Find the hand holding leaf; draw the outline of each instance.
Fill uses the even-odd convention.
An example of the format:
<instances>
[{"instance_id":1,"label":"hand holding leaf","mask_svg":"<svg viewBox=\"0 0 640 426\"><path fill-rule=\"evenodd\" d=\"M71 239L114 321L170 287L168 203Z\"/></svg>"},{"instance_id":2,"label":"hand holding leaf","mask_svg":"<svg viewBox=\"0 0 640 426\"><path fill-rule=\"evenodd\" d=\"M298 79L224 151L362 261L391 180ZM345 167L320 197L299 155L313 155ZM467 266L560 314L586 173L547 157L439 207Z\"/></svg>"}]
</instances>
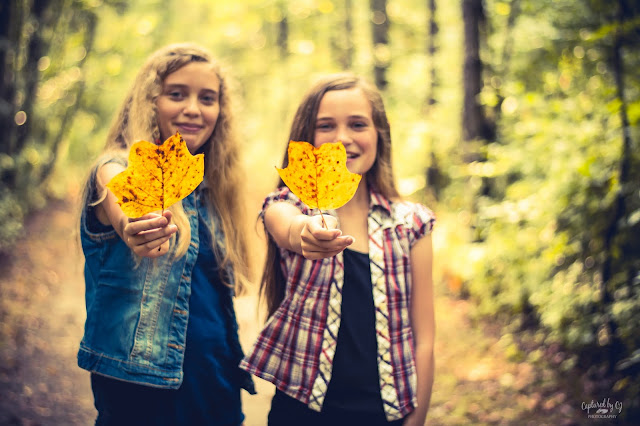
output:
<instances>
[{"instance_id":1,"label":"hand holding leaf","mask_svg":"<svg viewBox=\"0 0 640 426\"><path fill-rule=\"evenodd\" d=\"M283 181L295 195L310 208L327 209L337 209L347 203L354 195L361 179L361 175L349 172L346 166L347 158L345 147L341 142L322 144L318 149L307 142L290 141L288 149L288 166L283 169L276 168Z\"/></svg>"},{"instance_id":2,"label":"hand holding leaf","mask_svg":"<svg viewBox=\"0 0 640 426\"><path fill-rule=\"evenodd\" d=\"M180 134L176 133L159 146L147 141L139 141L132 145L129 155L129 163L127 169L112 178L110 182L106 185L118 199L118 203L126 215L132 218L137 218L154 211L163 211L187 196L202 182L204 175L204 154L192 156Z\"/></svg>"}]
</instances>

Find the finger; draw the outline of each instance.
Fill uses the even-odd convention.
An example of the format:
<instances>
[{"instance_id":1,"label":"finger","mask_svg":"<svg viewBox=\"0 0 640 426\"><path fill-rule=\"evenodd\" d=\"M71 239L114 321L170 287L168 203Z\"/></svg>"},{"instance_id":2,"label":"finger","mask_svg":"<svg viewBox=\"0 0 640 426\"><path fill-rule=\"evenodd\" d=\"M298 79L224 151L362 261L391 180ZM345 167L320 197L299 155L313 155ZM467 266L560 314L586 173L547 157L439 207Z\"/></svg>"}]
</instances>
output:
<instances>
[{"instance_id":1,"label":"finger","mask_svg":"<svg viewBox=\"0 0 640 426\"><path fill-rule=\"evenodd\" d=\"M167 239L178 230L176 225L171 224L166 227L143 231L134 235L130 237L130 241L131 241L136 245L145 245L156 240L163 240Z\"/></svg>"},{"instance_id":2,"label":"finger","mask_svg":"<svg viewBox=\"0 0 640 426\"><path fill-rule=\"evenodd\" d=\"M158 248L162 248L169 240L171 236L165 236L167 237L158 238L141 245L141 247L149 251L154 252L152 251L157 251ZM167 243L167 247L168 249L168 245Z\"/></svg>"},{"instance_id":3,"label":"finger","mask_svg":"<svg viewBox=\"0 0 640 426\"><path fill-rule=\"evenodd\" d=\"M307 226L311 232L321 231L326 232L334 232L338 231L340 236L341 232L337 228L337 221L333 216L324 215L325 221L322 220L322 216L318 215L313 217L307 222ZM324 226L326 221L327 227Z\"/></svg>"},{"instance_id":4,"label":"finger","mask_svg":"<svg viewBox=\"0 0 640 426\"><path fill-rule=\"evenodd\" d=\"M350 236L345 236L326 244L317 244L302 242L301 248L305 257L313 256L316 258L321 258L332 257L341 252L354 242L354 238Z\"/></svg>"},{"instance_id":5,"label":"finger","mask_svg":"<svg viewBox=\"0 0 640 426\"><path fill-rule=\"evenodd\" d=\"M150 219L162 217L163 215L159 214L162 212L158 211L148 213L142 216L135 218L128 217L129 222L133 222L142 221Z\"/></svg>"},{"instance_id":6,"label":"finger","mask_svg":"<svg viewBox=\"0 0 640 426\"><path fill-rule=\"evenodd\" d=\"M335 239L341 236L341 231L338 229L329 230L323 229L319 229L315 230L310 230L310 231L314 238L320 241L330 241Z\"/></svg>"},{"instance_id":7,"label":"finger","mask_svg":"<svg viewBox=\"0 0 640 426\"><path fill-rule=\"evenodd\" d=\"M133 251L138 255L142 257L154 258L165 255L169 250L169 237L164 240L155 240L144 245L138 246Z\"/></svg>"},{"instance_id":8,"label":"finger","mask_svg":"<svg viewBox=\"0 0 640 426\"><path fill-rule=\"evenodd\" d=\"M147 218L141 218L137 220L129 222L124 228L124 232L130 235L134 235L141 232L159 228L166 227L169 223L168 219L164 216L153 215Z\"/></svg>"},{"instance_id":9,"label":"finger","mask_svg":"<svg viewBox=\"0 0 640 426\"><path fill-rule=\"evenodd\" d=\"M310 221L309 221L303 230L301 237L314 238L318 240L322 240L327 241L332 240L338 237L342 234L341 230L337 229L326 229L320 224L318 224L315 219Z\"/></svg>"},{"instance_id":10,"label":"finger","mask_svg":"<svg viewBox=\"0 0 640 426\"><path fill-rule=\"evenodd\" d=\"M305 235L301 235L301 240L302 244L308 247L314 251L330 251L341 250L350 245L354 242L354 238L350 236L340 236L336 238L328 240L322 240L316 239L314 235L309 236Z\"/></svg>"}]
</instances>

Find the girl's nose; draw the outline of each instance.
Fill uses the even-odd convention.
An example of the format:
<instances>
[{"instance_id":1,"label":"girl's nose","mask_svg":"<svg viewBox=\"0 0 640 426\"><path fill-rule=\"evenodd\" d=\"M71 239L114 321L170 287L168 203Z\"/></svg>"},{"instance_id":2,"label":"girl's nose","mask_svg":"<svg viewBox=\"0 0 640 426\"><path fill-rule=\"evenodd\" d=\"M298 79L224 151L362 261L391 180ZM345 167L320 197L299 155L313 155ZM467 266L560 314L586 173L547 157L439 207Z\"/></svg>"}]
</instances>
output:
<instances>
[{"instance_id":1,"label":"girl's nose","mask_svg":"<svg viewBox=\"0 0 640 426\"><path fill-rule=\"evenodd\" d=\"M183 113L186 115L192 116L195 115L199 115L200 111L197 97L191 97L187 99L187 102L184 108Z\"/></svg>"},{"instance_id":2,"label":"girl's nose","mask_svg":"<svg viewBox=\"0 0 640 426\"><path fill-rule=\"evenodd\" d=\"M337 140L341 142L346 146L352 142L352 138L350 133L348 129L344 128L339 128L337 134Z\"/></svg>"}]
</instances>

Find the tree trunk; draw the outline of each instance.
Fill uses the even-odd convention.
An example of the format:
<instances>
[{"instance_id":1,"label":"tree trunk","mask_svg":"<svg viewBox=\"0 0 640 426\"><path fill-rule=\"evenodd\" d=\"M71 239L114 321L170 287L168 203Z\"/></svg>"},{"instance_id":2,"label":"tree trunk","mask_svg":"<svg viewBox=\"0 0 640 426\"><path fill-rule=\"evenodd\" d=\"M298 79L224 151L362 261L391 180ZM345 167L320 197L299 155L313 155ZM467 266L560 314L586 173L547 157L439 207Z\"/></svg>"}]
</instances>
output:
<instances>
[{"instance_id":1,"label":"tree trunk","mask_svg":"<svg viewBox=\"0 0 640 426\"><path fill-rule=\"evenodd\" d=\"M602 276L600 292L602 297L601 305L604 311L605 325L611 340L607 348L609 361L608 365L610 374L613 373L616 365L622 355L621 344L617 335L617 325L608 313L609 307L614 301L612 293L613 289L609 287L610 281L616 272L614 264L615 260L614 245L619 233L619 225L626 213L626 199L631 196L631 189L635 186L630 182L631 148L632 142L631 137L627 103L625 98L624 67L622 52L623 46L622 35L624 23L624 16L625 7L624 0L618 0L617 26L614 38L614 44L612 50L612 68L614 76L617 95L620 105L619 113L621 122L622 138L622 150L619 165L619 188L613 205L609 223L605 232L604 245L603 249L604 257L602 268Z\"/></svg>"},{"instance_id":2,"label":"tree trunk","mask_svg":"<svg viewBox=\"0 0 640 426\"><path fill-rule=\"evenodd\" d=\"M505 43L502 51L500 68L498 71L498 76L501 83L503 83L509 72L509 68L511 57L513 53L513 31L517 17L519 16L520 10L520 0L512 0L510 7L510 11L507 22L505 34ZM494 123L498 123L501 113L501 107L504 100L500 85L496 89L496 95L498 100L494 108Z\"/></svg>"},{"instance_id":3,"label":"tree trunk","mask_svg":"<svg viewBox=\"0 0 640 426\"><path fill-rule=\"evenodd\" d=\"M482 0L462 0L464 28L464 74L463 127L463 137L464 141L482 140L487 141L494 138L484 110L478 99L483 87L482 78L483 65L480 58L480 45L481 29L485 19ZM471 155L470 161L478 160L475 155Z\"/></svg>"},{"instance_id":4,"label":"tree trunk","mask_svg":"<svg viewBox=\"0 0 640 426\"><path fill-rule=\"evenodd\" d=\"M428 8L429 12L428 23L428 33L427 58L429 70L428 72L429 76L429 85L427 93L426 101L427 107L436 104L435 91L437 84L437 73L435 57L437 50L436 38L438 34L439 30L436 18L436 13L437 9L436 0L428 0Z\"/></svg>"},{"instance_id":5,"label":"tree trunk","mask_svg":"<svg viewBox=\"0 0 640 426\"><path fill-rule=\"evenodd\" d=\"M375 63L374 66L374 80L377 87L381 90L386 89L388 82L386 77L386 73L389 66L389 50L388 46L389 42L389 21L387 15L386 8L387 0L371 0L370 5L372 25L372 34Z\"/></svg>"},{"instance_id":6,"label":"tree trunk","mask_svg":"<svg viewBox=\"0 0 640 426\"><path fill-rule=\"evenodd\" d=\"M282 14L282 18L278 24L277 41L278 50L280 55L281 60L288 57L289 51L289 28L287 14L286 5L281 5L280 7Z\"/></svg>"},{"instance_id":7,"label":"tree trunk","mask_svg":"<svg viewBox=\"0 0 640 426\"><path fill-rule=\"evenodd\" d=\"M33 111L36 99L40 73L38 69L38 62L46 51L46 45L38 28L44 26L45 22L45 14L50 2L49 0L34 0L32 6L32 13L30 17L34 24L35 28L29 39L27 44L26 59L22 72L24 77L24 101L20 109L26 114L26 122L17 128L16 137L9 149L9 155L20 152L25 146L34 123Z\"/></svg>"},{"instance_id":8,"label":"tree trunk","mask_svg":"<svg viewBox=\"0 0 640 426\"><path fill-rule=\"evenodd\" d=\"M430 107L436 104L436 97L435 92L438 85L437 76L436 58L435 57L438 49L436 43L439 30L436 18L437 7L436 0L427 0L428 19L427 34L428 32L427 50L428 76L429 80L425 102L425 109L428 115L430 111ZM427 193L435 201L439 200L441 192L445 185L444 178L438 159L434 151L435 144L433 135L429 135L429 159L426 171L426 187Z\"/></svg>"},{"instance_id":9,"label":"tree trunk","mask_svg":"<svg viewBox=\"0 0 640 426\"><path fill-rule=\"evenodd\" d=\"M352 0L344 0L344 34L339 34L334 43L337 45L338 57L338 62L343 70L350 70L353 65L354 52L353 31L353 4Z\"/></svg>"},{"instance_id":10,"label":"tree trunk","mask_svg":"<svg viewBox=\"0 0 640 426\"><path fill-rule=\"evenodd\" d=\"M15 137L15 130L14 116L16 112L15 104L16 88L16 63L20 41L22 22L22 17L20 12L22 7L17 0L9 2L5 2L0 5L0 131L3 136L0 145L0 152L5 153L9 153Z\"/></svg>"}]
</instances>

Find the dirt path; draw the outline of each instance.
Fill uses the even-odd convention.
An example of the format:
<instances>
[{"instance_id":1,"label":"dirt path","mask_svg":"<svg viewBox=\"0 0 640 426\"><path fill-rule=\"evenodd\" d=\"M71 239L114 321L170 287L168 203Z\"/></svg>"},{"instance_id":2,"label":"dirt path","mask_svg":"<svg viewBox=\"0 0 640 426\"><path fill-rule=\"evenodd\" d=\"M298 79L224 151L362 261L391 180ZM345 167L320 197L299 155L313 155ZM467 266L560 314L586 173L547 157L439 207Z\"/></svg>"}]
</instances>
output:
<instances>
[{"instance_id":1,"label":"dirt path","mask_svg":"<svg viewBox=\"0 0 640 426\"><path fill-rule=\"evenodd\" d=\"M15 248L12 259L4 261L0 267L0 425L92 425L96 414L93 406L88 373L76 367L76 353L85 317L81 251L75 239L75 216L70 203L54 203L47 210L33 217L27 225L27 238ZM545 364L532 360L524 353L514 357L513 350L505 340L472 326L467 315L469 307L467 303L440 295L435 302L438 330L436 347L437 373L428 425L502 424L565 425L581 424L585 417L578 402L570 400L555 383L554 374ZM244 409L247 416L246 426L264 426L273 387L264 381L257 380L259 396L244 395ZM237 300L238 319L241 329L241 341L245 347L250 345L258 330L255 312L256 296L246 296Z\"/></svg>"}]
</instances>

